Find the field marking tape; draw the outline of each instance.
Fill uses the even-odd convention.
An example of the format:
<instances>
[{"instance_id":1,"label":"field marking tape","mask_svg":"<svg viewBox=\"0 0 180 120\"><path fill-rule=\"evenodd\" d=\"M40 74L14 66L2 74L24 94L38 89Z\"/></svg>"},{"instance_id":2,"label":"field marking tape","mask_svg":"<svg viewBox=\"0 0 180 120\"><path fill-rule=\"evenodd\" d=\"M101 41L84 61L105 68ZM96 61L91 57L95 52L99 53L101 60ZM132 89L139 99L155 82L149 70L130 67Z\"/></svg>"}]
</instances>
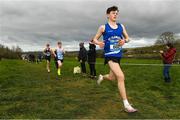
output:
<instances>
[{"instance_id":1,"label":"field marking tape","mask_svg":"<svg viewBox=\"0 0 180 120\"><path fill-rule=\"evenodd\" d=\"M127 63L123 63L120 65L127 65L131 66L129 65L134 66L164 66L164 64L139 64ZM172 64L172 66L180 67L180 65L178 65Z\"/></svg>"},{"instance_id":2,"label":"field marking tape","mask_svg":"<svg viewBox=\"0 0 180 120\"><path fill-rule=\"evenodd\" d=\"M120 65L131 66L164 66L164 64L143 64L139 63L141 64L131 63L120 63ZM171 66L180 67L180 65L176 64L172 64ZM94 63L97 64L104 65L104 63L102 63L96 62L98 63ZM73 62L67 61L69 62L65 62L68 63L75 63ZM86 61L86 63L87 63L87 62Z\"/></svg>"}]
</instances>

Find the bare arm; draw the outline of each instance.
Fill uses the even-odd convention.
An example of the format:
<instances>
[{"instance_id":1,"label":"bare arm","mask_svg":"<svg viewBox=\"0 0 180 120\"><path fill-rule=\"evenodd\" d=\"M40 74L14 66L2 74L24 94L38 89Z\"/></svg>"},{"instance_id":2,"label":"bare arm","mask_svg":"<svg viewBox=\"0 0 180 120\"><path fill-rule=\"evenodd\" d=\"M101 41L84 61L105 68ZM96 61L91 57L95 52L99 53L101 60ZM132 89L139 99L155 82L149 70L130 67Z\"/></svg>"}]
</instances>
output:
<instances>
[{"instance_id":1,"label":"bare arm","mask_svg":"<svg viewBox=\"0 0 180 120\"><path fill-rule=\"evenodd\" d=\"M99 39L102 35L105 29L105 26L103 25L101 25L98 30L94 38L93 37L93 41L97 46L98 44L101 48L104 47L104 42L97 41L99 40Z\"/></svg>"},{"instance_id":2,"label":"bare arm","mask_svg":"<svg viewBox=\"0 0 180 120\"><path fill-rule=\"evenodd\" d=\"M63 47L63 54L67 53L66 52Z\"/></svg>"},{"instance_id":3,"label":"bare arm","mask_svg":"<svg viewBox=\"0 0 180 120\"><path fill-rule=\"evenodd\" d=\"M124 25L121 24L123 29L123 36L125 39L126 44L128 41L129 43L129 36Z\"/></svg>"},{"instance_id":4,"label":"bare arm","mask_svg":"<svg viewBox=\"0 0 180 120\"><path fill-rule=\"evenodd\" d=\"M51 50L53 55L55 56L53 57L56 57L55 50Z\"/></svg>"},{"instance_id":5,"label":"bare arm","mask_svg":"<svg viewBox=\"0 0 180 120\"><path fill-rule=\"evenodd\" d=\"M45 50L44 48L43 53L45 55L46 55Z\"/></svg>"}]
</instances>

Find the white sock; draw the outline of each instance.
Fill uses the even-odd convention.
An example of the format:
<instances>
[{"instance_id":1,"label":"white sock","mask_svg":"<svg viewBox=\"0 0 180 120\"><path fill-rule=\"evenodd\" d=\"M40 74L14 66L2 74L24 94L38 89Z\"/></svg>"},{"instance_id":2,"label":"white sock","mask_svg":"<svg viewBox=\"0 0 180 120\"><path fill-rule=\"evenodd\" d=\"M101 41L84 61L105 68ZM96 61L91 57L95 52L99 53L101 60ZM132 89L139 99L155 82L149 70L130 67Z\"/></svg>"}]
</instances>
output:
<instances>
[{"instance_id":1,"label":"white sock","mask_svg":"<svg viewBox=\"0 0 180 120\"><path fill-rule=\"evenodd\" d=\"M130 106L130 105L127 99L125 99L124 101L123 99L124 107Z\"/></svg>"}]
</instances>

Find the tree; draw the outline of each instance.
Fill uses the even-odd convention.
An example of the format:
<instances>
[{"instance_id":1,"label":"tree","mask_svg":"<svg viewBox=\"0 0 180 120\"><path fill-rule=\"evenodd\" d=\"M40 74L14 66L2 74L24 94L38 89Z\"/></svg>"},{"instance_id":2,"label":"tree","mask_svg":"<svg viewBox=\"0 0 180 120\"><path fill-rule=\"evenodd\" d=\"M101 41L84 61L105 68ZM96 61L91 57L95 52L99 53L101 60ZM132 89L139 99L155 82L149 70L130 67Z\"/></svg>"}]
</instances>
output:
<instances>
[{"instance_id":1,"label":"tree","mask_svg":"<svg viewBox=\"0 0 180 120\"><path fill-rule=\"evenodd\" d=\"M18 46L16 46L15 52L18 57L20 58L22 53L22 49Z\"/></svg>"},{"instance_id":2,"label":"tree","mask_svg":"<svg viewBox=\"0 0 180 120\"><path fill-rule=\"evenodd\" d=\"M12 49L11 49L6 46L0 44L0 52L1 50L0 55L0 60L2 58L13 59L17 59L21 58L21 55L23 51L22 50L19 46L14 47L16 46L12 46Z\"/></svg>"},{"instance_id":3,"label":"tree","mask_svg":"<svg viewBox=\"0 0 180 120\"><path fill-rule=\"evenodd\" d=\"M177 38L176 43L180 43L180 39L178 39Z\"/></svg>"},{"instance_id":4,"label":"tree","mask_svg":"<svg viewBox=\"0 0 180 120\"><path fill-rule=\"evenodd\" d=\"M175 43L175 37L173 32L165 32L161 34L158 38L155 44L157 45L161 44L159 45L164 44L171 43Z\"/></svg>"}]
</instances>

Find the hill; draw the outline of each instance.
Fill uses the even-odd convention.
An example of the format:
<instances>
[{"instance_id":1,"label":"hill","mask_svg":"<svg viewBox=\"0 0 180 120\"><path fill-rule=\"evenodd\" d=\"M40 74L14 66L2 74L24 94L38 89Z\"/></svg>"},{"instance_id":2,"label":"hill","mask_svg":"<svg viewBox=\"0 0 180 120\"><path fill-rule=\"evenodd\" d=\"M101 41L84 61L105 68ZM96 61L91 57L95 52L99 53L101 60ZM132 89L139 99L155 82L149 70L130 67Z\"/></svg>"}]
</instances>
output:
<instances>
[{"instance_id":1,"label":"hill","mask_svg":"<svg viewBox=\"0 0 180 120\"><path fill-rule=\"evenodd\" d=\"M123 53L124 51L124 57L127 58L147 58L156 59L160 59L159 52L161 50L165 50L165 46L161 45L155 45L151 46L142 47L134 48L124 48ZM176 59L180 59L180 43L178 43L174 46L177 48L177 52ZM78 51L74 51L70 52L67 52L66 56L76 57L78 55ZM103 50L97 50L97 57L103 57Z\"/></svg>"},{"instance_id":2,"label":"hill","mask_svg":"<svg viewBox=\"0 0 180 120\"><path fill-rule=\"evenodd\" d=\"M159 52L161 50L166 50L165 47L166 46L160 45L154 45L152 46L141 47L135 48L125 48L123 49L124 55L122 55L126 58L137 58L144 59L142 58L155 59L160 59ZM67 51L65 55L67 57L77 57L78 55L78 51ZM176 43L178 44L175 44L175 46L177 49L176 59L180 59L180 43ZM38 56L38 54L39 54L43 55L42 51L36 51L32 52L25 52L22 54L35 54L33 55ZM97 50L97 58L101 58L105 57L103 55L103 50Z\"/></svg>"},{"instance_id":3,"label":"hill","mask_svg":"<svg viewBox=\"0 0 180 120\"><path fill-rule=\"evenodd\" d=\"M165 46L161 45L155 45L151 46L144 47L134 48L128 48L124 50L124 57L140 58L147 58L160 59L159 55L159 51L161 50L165 50L163 51L167 50L165 48ZM175 46L177 50L176 59L180 59L180 43L176 43L178 44L175 44Z\"/></svg>"}]
</instances>

